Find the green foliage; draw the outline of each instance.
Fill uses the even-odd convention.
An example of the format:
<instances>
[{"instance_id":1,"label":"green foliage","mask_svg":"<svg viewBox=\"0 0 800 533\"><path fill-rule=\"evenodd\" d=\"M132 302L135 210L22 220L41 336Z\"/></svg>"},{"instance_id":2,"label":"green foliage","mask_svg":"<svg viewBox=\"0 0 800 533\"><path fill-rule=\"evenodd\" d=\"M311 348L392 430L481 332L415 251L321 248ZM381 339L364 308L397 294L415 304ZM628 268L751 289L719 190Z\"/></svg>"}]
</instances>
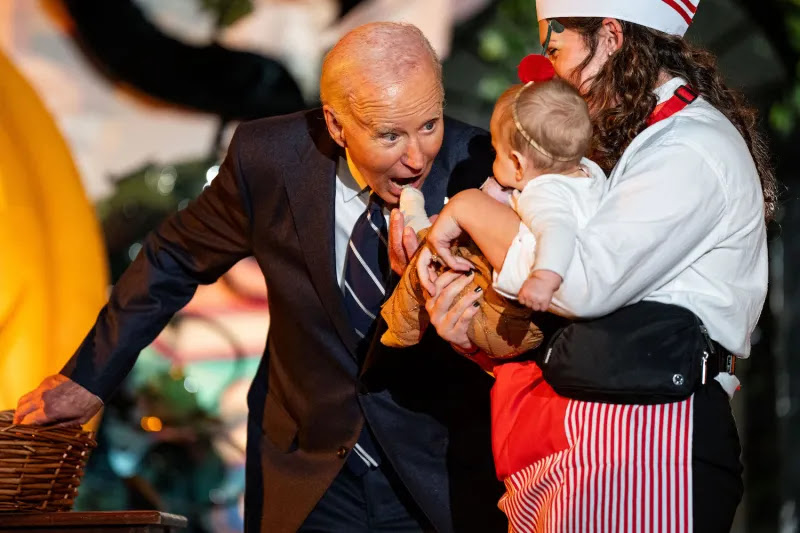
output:
<instances>
[{"instance_id":1,"label":"green foliage","mask_svg":"<svg viewBox=\"0 0 800 533\"><path fill-rule=\"evenodd\" d=\"M493 102L510 85L519 81L516 76L518 62L527 54L536 53L540 50L537 19L535 9L535 0L503 0L499 4L494 18L481 31L478 37L478 56L493 68L478 83L478 92L482 100Z\"/></svg>"},{"instance_id":2,"label":"green foliage","mask_svg":"<svg viewBox=\"0 0 800 533\"><path fill-rule=\"evenodd\" d=\"M200 193L206 184L209 170L214 165L214 161L201 159L168 165L147 164L131 173L121 177L115 181L115 189L112 196L97 202L96 209L102 224L111 270L111 281L115 283L137 253L141 242L147 234L170 214L183 208ZM214 169L210 175L217 174Z\"/></svg>"},{"instance_id":3,"label":"green foliage","mask_svg":"<svg viewBox=\"0 0 800 533\"><path fill-rule=\"evenodd\" d=\"M794 129L795 123L795 111L783 102L777 102L771 107L769 115L769 123L771 128L782 135L788 135Z\"/></svg>"},{"instance_id":4,"label":"green foliage","mask_svg":"<svg viewBox=\"0 0 800 533\"><path fill-rule=\"evenodd\" d=\"M800 63L798 63L793 70L791 65L787 65L789 71L786 83L787 90L784 98L771 106L769 116L769 125L779 135L787 137L794 131L797 125L797 120L800 116ZM785 24L788 41L788 45L796 52L795 57L800 57L800 0L783 0L777 2L784 15L782 21L776 21L776 24Z\"/></svg>"},{"instance_id":5,"label":"green foliage","mask_svg":"<svg viewBox=\"0 0 800 533\"><path fill-rule=\"evenodd\" d=\"M227 27L251 12L253 8L251 0L197 0L201 9L211 12L216 21L217 28Z\"/></svg>"}]
</instances>

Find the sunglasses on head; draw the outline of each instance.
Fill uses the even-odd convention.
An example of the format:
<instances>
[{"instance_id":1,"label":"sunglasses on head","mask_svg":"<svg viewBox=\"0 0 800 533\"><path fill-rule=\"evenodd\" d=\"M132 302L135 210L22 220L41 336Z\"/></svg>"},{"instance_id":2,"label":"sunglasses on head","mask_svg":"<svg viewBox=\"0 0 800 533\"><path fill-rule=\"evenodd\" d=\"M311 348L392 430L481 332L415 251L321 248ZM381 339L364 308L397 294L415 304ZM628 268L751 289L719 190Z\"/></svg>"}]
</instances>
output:
<instances>
[{"instance_id":1,"label":"sunglasses on head","mask_svg":"<svg viewBox=\"0 0 800 533\"><path fill-rule=\"evenodd\" d=\"M547 19L548 28L546 38L543 44L542 55L547 55L547 52L552 35L553 32L557 33L561 33L565 31L565 27L558 21L554 19Z\"/></svg>"}]
</instances>

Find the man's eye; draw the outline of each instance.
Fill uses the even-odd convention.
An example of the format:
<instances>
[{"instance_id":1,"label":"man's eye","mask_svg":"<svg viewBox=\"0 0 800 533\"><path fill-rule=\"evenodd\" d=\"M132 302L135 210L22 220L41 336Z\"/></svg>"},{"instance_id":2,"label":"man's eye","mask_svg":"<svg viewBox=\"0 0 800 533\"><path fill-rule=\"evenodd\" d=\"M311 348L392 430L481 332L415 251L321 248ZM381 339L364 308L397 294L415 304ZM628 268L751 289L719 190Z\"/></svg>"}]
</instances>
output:
<instances>
[{"instance_id":1,"label":"man's eye","mask_svg":"<svg viewBox=\"0 0 800 533\"><path fill-rule=\"evenodd\" d=\"M432 120L428 122L422 127L427 131L431 131L435 128L436 124L436 120Z\"/></svg>"},{"instance_id":2,"label":"man's eye","mask_svg":"<svg viewBox=\"0 0 800 533\"><path fill-rule=\"evenodd\" d=\"M397 141L396 140L400 137L395 133L384 133L380 136L385 140L391 142Z\"/></svg>"}]
</instances>

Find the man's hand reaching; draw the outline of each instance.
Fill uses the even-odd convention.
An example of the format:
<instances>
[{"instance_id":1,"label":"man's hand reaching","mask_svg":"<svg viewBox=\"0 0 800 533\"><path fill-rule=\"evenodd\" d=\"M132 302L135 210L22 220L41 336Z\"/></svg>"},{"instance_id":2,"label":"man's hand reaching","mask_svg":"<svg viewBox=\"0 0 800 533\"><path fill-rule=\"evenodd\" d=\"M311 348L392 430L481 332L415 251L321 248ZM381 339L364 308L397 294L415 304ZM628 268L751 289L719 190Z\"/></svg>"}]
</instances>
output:
<instances>
[{"instance_id":1,"label":"man's hand reaching","mask_svg":"<svg viewBox=\"0 0 800 533\"><path fill-rule=\"evenodd\" d=\"M389 240L389 256L391 269L398 275L402 275L410 260L414 255L419 247L419 243L416 234L412 228L405 225L405 221L402 212L398 209L393 209L390 215ZM434 215L430 217L431 224L436 221L438 215Z\"/></svg>"},{"instance_id":2,"label":"man's hand reaching","mask_svg":"<svg viewBox=\"0 0 800 533\"><path fill-rule=\"evenodd\" d=\"M103 402L92 393L65 376L58 374L46 377L37 388L21 397L18 403L14 418L14 424L46 425L51 424L62 426L77 426L87 422L103 407Z\"/></svg>"}]
</instances>

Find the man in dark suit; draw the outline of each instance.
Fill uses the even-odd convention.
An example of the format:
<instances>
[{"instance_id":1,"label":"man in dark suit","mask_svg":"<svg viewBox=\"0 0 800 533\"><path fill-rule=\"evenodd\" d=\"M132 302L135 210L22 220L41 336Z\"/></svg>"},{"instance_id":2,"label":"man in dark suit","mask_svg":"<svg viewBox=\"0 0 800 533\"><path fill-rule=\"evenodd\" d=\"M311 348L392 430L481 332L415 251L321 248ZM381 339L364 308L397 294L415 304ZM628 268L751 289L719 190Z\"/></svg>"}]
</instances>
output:
<instances>
[{"instance_id":1,"label":"man in dark suit","mask_svg":"<svg viewBox=\"0 0 800 533\"><path fill-rule=\"evenodd\" d=\"M490 453L489 376L431 333L415 349L391 350L377 342L382 327L364 289L392 290L385 239L387 210L397 205L402 187L421 187L430 213L439 212L447 196L479 184L490 174L492 154L487 133L444 117L440 64L425 38L414 26L379 23L358 28L343 38L325 59L321 83L322 109L242 124L236 132L218 176L193 204L169 219L149 236L139 256L121 278L95 325L65 368L19 401L17 422L29 423L86 421L108 398L130 370L138 354L191 297L198 283L211 283L248 254L256 257L268 282L271 323L266 349L248 396L250 410L247 451L246 523L248 531L506 531L505 519L495 506L502 489L495 477ZM403 231L394 211L392 234Z\"/></svg>"}]
</instances>

